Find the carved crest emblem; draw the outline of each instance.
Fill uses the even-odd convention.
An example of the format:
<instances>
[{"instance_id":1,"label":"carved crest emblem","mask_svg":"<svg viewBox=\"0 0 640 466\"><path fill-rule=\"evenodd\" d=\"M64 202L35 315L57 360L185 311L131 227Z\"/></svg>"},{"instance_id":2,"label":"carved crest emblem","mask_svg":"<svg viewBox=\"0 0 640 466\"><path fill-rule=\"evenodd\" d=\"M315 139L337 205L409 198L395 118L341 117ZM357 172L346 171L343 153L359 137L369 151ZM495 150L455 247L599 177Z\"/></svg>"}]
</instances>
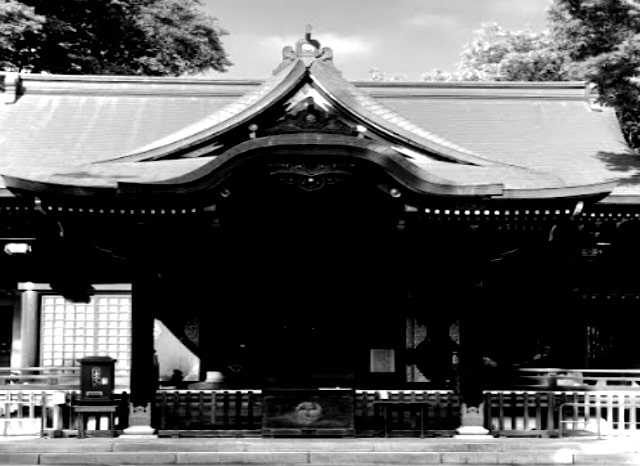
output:
<instances>
[{"instance_id":1,"label":"carved crest emblem","mask_svg":"<svg viewBox=\"0 0 640 466\"><path fill-rule=\"evenodd\" d=\"M274 177L280 182L296 186L305 191L316 191L331 185L342 182L351 175L352 164L322 163L286 163L274 163L269 165L269 175Z\"/></svg>"}]
</instances>

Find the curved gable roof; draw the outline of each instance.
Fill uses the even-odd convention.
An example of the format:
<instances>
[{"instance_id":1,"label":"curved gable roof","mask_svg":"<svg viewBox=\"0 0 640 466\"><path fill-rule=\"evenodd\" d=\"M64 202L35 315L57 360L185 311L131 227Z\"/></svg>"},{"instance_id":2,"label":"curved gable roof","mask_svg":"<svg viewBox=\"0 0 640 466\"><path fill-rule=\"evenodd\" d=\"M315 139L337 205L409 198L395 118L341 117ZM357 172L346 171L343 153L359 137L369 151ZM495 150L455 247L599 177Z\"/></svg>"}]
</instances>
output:
<instances>
[{"instance_id":1,"label":"curved gable roof","mask_svg":"<svg viewBox=\"0 0 640 466\"><path fill-rule=\"evenodd\" d=\"M363 125L374 142L387 145L386 155L426 184L436 178L451 188L432 192L444 195L468 195L481 185L494 186L483 194L507 198L544 198L604 195L614 189L616 173L603 167L599 154L631 155L612 127L611 112L591 112L584 96L552 95L572 86L487 84L433 85L353 84L346 81L333 66L330 51L325 48L308 57L285 53L285 59L273 77L262 83L237 83L237 98L230 102L231 92L215 94L231 84L191 82L185 87L196 90L183 111L165 115L145 114L153 120L180 116L186 123L136 148L110 141L111 153L106 149L101 155L75 166L70 159L50 161L35 169L19 163L5 164L7 158L0 154L0 167L8 187L33 191L53 190L85 195L98 191L126 192L125 186L148 186L151 193L154 185L169 186L212 169L240 153L231 146L219 150L218 142L229 134L243 132L249 138L246 128L255 120L267 115L276 115L286 101L304 85L313 86L350 124ZM91 83L102 102L100 112L94 113L96 121L83 123L99 126L111 103L136 102L145 92L158 102L170 101L176 96L154 92L159 82L168 83L172 80L121 78L126 83L135 83L139 88L125 98L109 95L102 86L105 80L81 78ZM44 128L64 124L53 115L58 109L50 104L37 124ZM34 114L41 99L28 92L10 109L19 116L24 102L31 102ZM78 154L91 145L91 138L80 137L73 146ZM627 165L628 179L640 173L638 163ZM41 150L54 141L40 141L40 146L23 144L30 151ZM201 111L190 118L185 118L196 101ZM0 150L16 142L0 138ZM136 119L136 126L141 127L147 123L145 118ZM107 137L114 124L103 124ZM211 105L213 111L206 112L207 103L225 102ZM575 169L582 159L585 170ZM518 93L520 86L532 95ZM82 124L82 115L76 116L78 125ZM130 120L120 123L124 131ZM140 129L132 126L129 135ZM562 133L568 125L575 129ZM583 122L585 131L577 132ZM0 109L0 125L4 115ZM575 121L566 119L573 114ZM517 112L511 119L509 112Z\"/></svg>"},{"instance_id":2,"label":"curved gable roof","mask_svg":"<svg viewBox=\"0 0 640 466\"><path fill-rule=\"evenodd\" d=\"M282 64L273 77L266 81L258 88L232 103L193 124L124 155L117 157L111 160L146 161L172 157L179 153L194 156L192 152L200 146L221 137L225 133L251 121L264 112L282 103L305 83L309 83L333 104L360 123L389 139L391 143L406 144L412 149L454 162L481 165L504 165L483 157L415 124L371 98L344 79L335 68L324 60L315 60L307 65L301 57Z\"/></svg>"}]
</instances>

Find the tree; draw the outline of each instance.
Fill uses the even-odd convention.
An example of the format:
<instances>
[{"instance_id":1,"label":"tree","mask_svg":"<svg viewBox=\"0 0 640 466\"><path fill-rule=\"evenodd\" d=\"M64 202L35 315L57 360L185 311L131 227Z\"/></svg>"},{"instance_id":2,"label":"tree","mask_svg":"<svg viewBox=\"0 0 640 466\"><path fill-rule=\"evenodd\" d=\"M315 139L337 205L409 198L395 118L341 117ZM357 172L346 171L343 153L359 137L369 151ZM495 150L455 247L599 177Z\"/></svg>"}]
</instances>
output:
<instances>
[{"instance_id":1,"label":"tree","mask_svg":"<svg viewBox=\"0 0 640 466\"><path fill-rule=\"evenodd\" d=\"M466 80L501 80L508 81L521 80L525 81L538 80L560 80L564 78L563 71L564 58L555 48L549 33L545 31L537 33L527 30L509 31L494 23L483 23L475 33L475 37L463 50L457 72Z\"/></svg>"},{"instance_id":2,"label":"tree","mask_svg":"<svg viewBox=\"0 0 640 466\"><path fill-rule=\"evenodd\" d=\"M200 0L58 0L54 2L46 0L10 0L0 3L0 11L6 10L7 5L27 10L44 18L39 29L10 36L4 24L0 24L0 38L4 38L9 44L19 44L23 49L30 50L29 54L13 55L11 63L18 69L29 67L38 72L82 74L167 75L174 76L208 70L225 71L230 64L221 42L221 36L228 33L218 26L216 19L205 14L200 8Z\"/></svg>"},{"instance_id":3,"label":"tree","mask_svg":"<svg viewBox=\"0 0 640 466\"><path fill-rule=\"evenodd\" d=\"M5 68L9 69L16 68L18 63L28 62L33 55L34 51L31 46L35 38L41 31L45 20L43 16L35 14L34 9L16 1L9 0L5 2L0 3L0 69Z\"/></svg>"},{"instance_id":4,"label":"tree","mask_svg":"<svg viewBox=\"0 0 640 466\"><path fill-rule=\"evenodd\" d=\"M398 82L407 81L406 76L402 74L396 73L389 74L382 70L376 67L369 68L369 76L372 81L394 82Z\"/></svg>"},{"instance_id":5,"label":"tree","mask_svg":"<svg viewBox=\"0 0 640 466\"><path fill-rule=\"evenodd\" d=\"M437 69L422 75L423 80L436 81L542 81L565 80L569 77L566 65L568 58L566 54L556 47L552 36L549 31L535 32L527 30L509 31L494 23L484 23L474 33L473 39L465 45L455 72L449 74Z\"/></svg>"},{"instance_id":6,"label":"tree","mask_svg":"<svg viewBox=\"0 0 640 466\"><path fill-rule=\"evenodd\" d=\"M176 0L155 1L142 8L137 23L152 45L153 55L141 57L140 61L151 73L165 74L162 70L169 70L171 74L177 75L185 73L193 73L211 68L218 71L223 71L230 63L227 59L219 37L227 32L217 27L215 19L207 18L200 12L194 8L194 1Z\"/></svg>"},{"instance_id":7,"label":"tree","mask_svg":"<svg viewBox=\"0 0 640 466\"><path fill-rule=\"evenodd\" d=\"M554 0L549 12L549 20L553 36L558 48L566 52L572 63L571 66L576 74L581 74L597 88L600 102L613 107L616 111L627 142L635 149L640 149L640 86L638 80L640 68L640 3L636 0Z\"/></svg>"}]
</instances>

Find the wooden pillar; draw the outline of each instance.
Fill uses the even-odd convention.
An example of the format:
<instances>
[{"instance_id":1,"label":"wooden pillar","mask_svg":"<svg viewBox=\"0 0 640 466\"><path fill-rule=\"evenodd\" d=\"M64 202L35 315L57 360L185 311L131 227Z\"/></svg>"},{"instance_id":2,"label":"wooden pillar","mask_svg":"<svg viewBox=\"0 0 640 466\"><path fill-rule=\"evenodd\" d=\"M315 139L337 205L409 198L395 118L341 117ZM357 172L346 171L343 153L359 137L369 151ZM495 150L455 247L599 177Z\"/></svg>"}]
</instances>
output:
<instances>
[{"instance_id":1,"label":"wooden pillar","mask_svg":"<svg viewBox=\"0 0 640 466\"><path fill-rule=\"evenodd\" d=\"M460 340L459 385L461 400L461 424L457 431L457 437L467 438L477 438L488 437L488 431L484 426L483 390L486 384L486 372L483 358L485 354L483 340L484 336L482 332L482 310L487 304L483 302L482 281L477 280L470 287L466 300L466 309L462 312L460 322Z\"/></svg>"},{"instance_id":2,"label":"wooden pillar","mask_svg":"<svg viewBox=\"0 0 640 466\"><path fill-rule=\"evenodd\" d=\"M16 309L14 314L13 335L11 358L11 366L16 367L33 367L38 366L38 330L39 325L38 306L38 293L32 289L25 289L21 294L20 304Z\"/></svg>"},{"instance_id":3,"label":"wooden pillar","mask_svg":"<svg viewBox=\"0 0 640 466\"><path fill-rule=\"evenodd\" d=\"M151 426L151 409L158 381L157 365L154 355L154 341L153 336L154 318L160 290L159 281L151 275L139 273L132 286L132 356L130 385L131 383L131 398L129 427L123 431L125 435L140 438L154 437L154 430Z\"/></svg>"}]
</instances>

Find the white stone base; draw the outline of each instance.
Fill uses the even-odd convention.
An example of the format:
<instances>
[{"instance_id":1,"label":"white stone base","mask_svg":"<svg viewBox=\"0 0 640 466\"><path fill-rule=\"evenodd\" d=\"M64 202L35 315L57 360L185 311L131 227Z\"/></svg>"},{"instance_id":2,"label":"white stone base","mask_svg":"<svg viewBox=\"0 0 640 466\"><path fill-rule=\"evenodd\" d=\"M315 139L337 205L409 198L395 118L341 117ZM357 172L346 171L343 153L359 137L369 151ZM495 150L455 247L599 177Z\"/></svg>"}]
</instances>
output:
<instances>
[{"instance_id":1,"label":"white stone base","mask_svg":"<svg viewBox=\"0 0 640 466\"><path fill-rule=\"evenodd\" d=\"M462 426L456 429L457 434L453 438L460 439L493 439L493 436L489 435L489 431L485 428L481 426L473 425L466 426Z\"/></svg>"},{"instance_id":2,"label":"white stone base","mask_svg":"<svg viewBox=\"0 0 640 466\"><path fill-rule=\"evenodd\" d=\"M149 426L142 426L138 425L129 427L123 430L123 434L118 438L125 439L157 439L158 437L155 433L155 429Z\"/></svg>"}]
</instances>

